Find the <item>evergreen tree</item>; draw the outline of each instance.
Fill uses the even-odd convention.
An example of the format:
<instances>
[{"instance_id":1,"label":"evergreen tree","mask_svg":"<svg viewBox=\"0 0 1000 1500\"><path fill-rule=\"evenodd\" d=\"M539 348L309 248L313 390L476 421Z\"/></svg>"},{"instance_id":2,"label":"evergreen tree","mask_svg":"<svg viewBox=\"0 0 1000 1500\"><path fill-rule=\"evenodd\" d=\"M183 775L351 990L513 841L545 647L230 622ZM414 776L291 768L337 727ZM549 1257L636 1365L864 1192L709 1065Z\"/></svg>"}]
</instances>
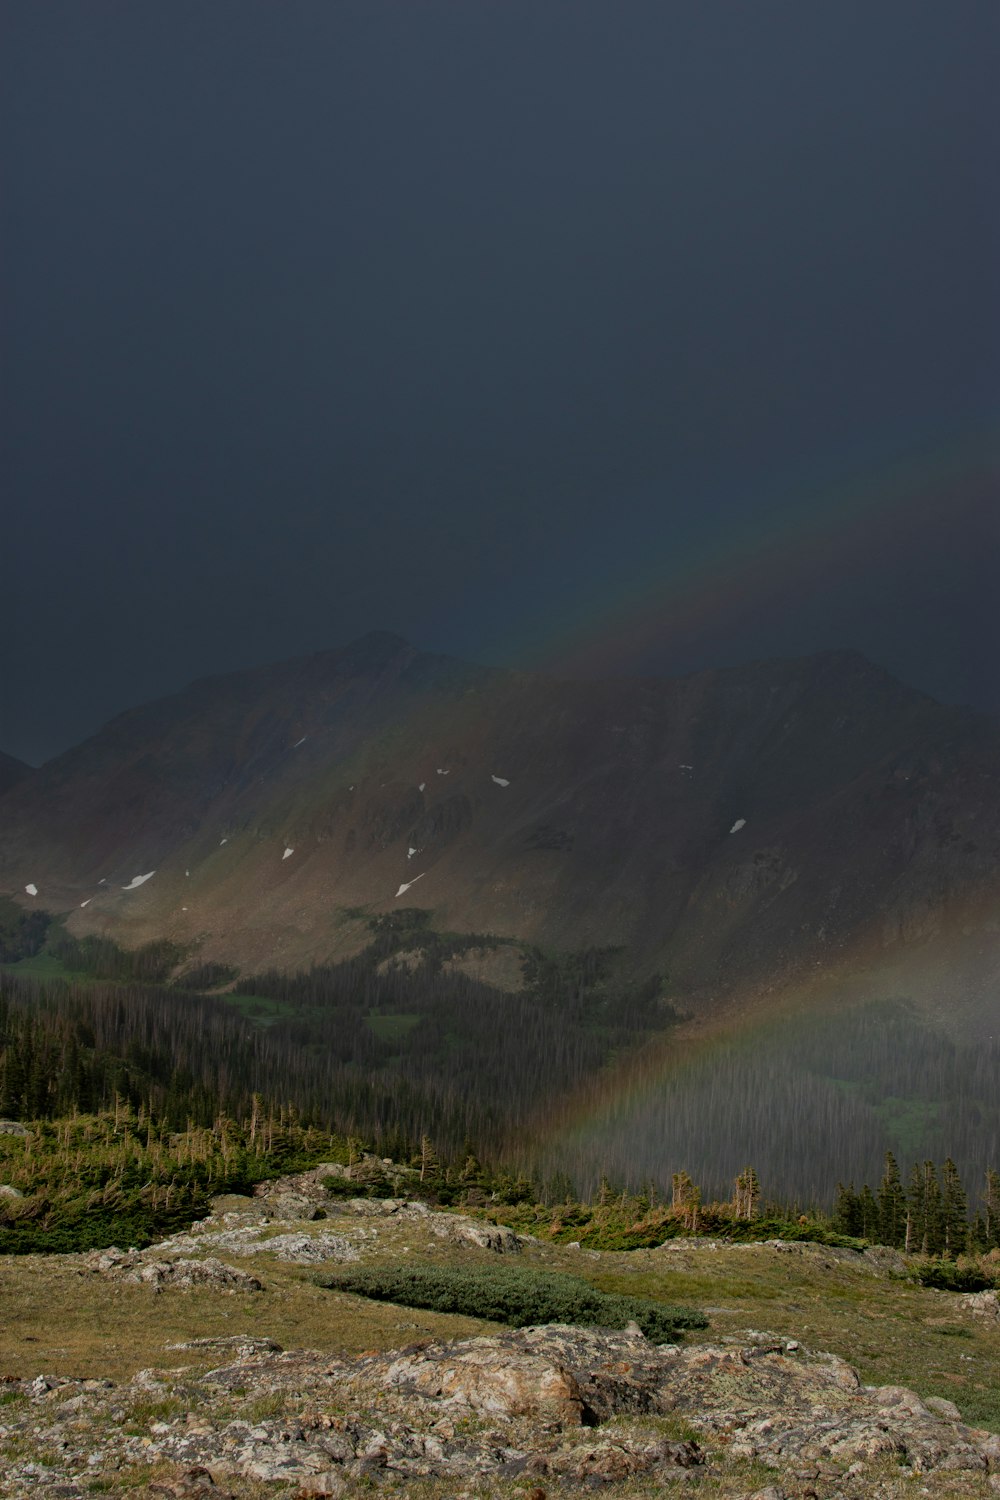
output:
<instances>
[{"instance_id":1,"label":"evergreen tree","mask_svg":"<svg viewBox=\"0 0 1000 1500\"><path fill-rule=\"evenodd\" d=\"M986 1171L986 1187L984 1195L984 1212L985 1244L987 1248L1000 1248L1000 1174L991 1168Z\"/></svg>"},{"instance_id":2,"label":"evergreen tree","mask_svg":"<svg viewBox=\"0 0 1000 1500\"><path fill-rule=\"evenodd\" d=\"M847 1186L838 1181L833 1220L835 1229L840 1233L853 1236L860 1236L862 1232L862 1224L861 1203L852 1183Z\"/></svg>"},{"instance_id":3,"label":"evergreen tree","mask_svg":"<svg viewBox=\"0 0 1000 1500\"><path fill-rule=\"evenodd\" d=\"M914 1254L919 1251L924 1236L925 1214L925 1191L924 1174L919 1164L914 1164L911 1170L906 1196L906 1217L904 1247L907 1254Z\"/></svg>"},{"instance_id":4,"label":"evergreen tree","mask_svg":"<svg viewBox=\"0 0 1000 1500\"><path fill-rule=\"evenodd\" d=\"M923 1227L920 1246L923 1255L937 1255L943 1246L944 1236L940 1186L938 1180L935 1165L932 1160L925 1160L921 1169L923 1181Z\"/></svg>"},{"instance_id":5,"label":"evergreen tree","mask_svg":"<svg viewBox=\"0 0 1000 1500\"><path fill-rule=\"evenodd\" d=\"M884 1169L878 1195L878 1238L883 1244L895 1247L901 1246L905 1240L906 1199L897 1162L892 1152L886 1151Z\"/></svg>"},{"instance_id":6,"label":"evergreen tree","mask_svg":"<svg viewBox=\"0 0 1000 1500\"><path fill-rule=\"evenodd\" d=\"M968 1243L968 1212L966 1195L956 1165L949 1157L944 1163L941 1180L941 1227L943 1238L943 1252L952 1257L964 1251Z\"/></svg>"},{"instance_id":7,"label":"evergreen tree","mask_svg":"<svg viewBox=\"0 0 1000 1500\"><path fill-rule=\"evenodd\" d=\"M735 1180L735 1188L732 1204L734 1216L741 1219L751 1220L755 1216L760 1198L760 1185L758 1176L754 1168L748 1164Z\"/></svg>"},{"instance_id":8,"label":"evergreen tree","mask_svg":"<svg viewBox=\"0 0 1000 1500\"><path fill-rule=\"evenodd\" d=\"M860 1234L869 1241L878 1239L879 1217L879 1210L877 1202L869 1185L865 1183L858 1199L858 1206L860 1222Z\"/></svg>"}]
</instances>

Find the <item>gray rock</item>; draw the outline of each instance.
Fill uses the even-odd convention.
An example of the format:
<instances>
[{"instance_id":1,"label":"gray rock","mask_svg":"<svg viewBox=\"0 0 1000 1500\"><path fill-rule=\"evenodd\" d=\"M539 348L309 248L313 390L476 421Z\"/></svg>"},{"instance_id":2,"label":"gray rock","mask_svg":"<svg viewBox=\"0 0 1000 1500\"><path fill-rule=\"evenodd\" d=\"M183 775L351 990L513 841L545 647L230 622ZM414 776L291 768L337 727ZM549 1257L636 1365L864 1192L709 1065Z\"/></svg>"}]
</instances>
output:
<instances>
[{"instance_id":1,"label":"gray rock","mask_svg":"<svg viewBox=\"0 0 1000 1500\"><path fill-rule=\"evenodd\" d=\"M81 1258L88 1270L113 1280L148 1286L157 1293L167 1287L189 1288L195 1286L208 1286L224 1292L261 1292L264 1285L256 1278L213 1258L198 1260L185 1258L152 1260L137 1251L123 1252L113 1247L105 1251L90 1252Z\"/></svg>"},{"instance_id":2,"label":"gray rock","mask_svg":"<svg viewBox=\"0 0 1000 1500\"><path fill-rule=\"evenodd\" d=\"M1000 1320L1000 1294L994 1290L986 1290L963 1296L962 1305L978 1316L994 1321Z\"/></svg>"}]
</instances>

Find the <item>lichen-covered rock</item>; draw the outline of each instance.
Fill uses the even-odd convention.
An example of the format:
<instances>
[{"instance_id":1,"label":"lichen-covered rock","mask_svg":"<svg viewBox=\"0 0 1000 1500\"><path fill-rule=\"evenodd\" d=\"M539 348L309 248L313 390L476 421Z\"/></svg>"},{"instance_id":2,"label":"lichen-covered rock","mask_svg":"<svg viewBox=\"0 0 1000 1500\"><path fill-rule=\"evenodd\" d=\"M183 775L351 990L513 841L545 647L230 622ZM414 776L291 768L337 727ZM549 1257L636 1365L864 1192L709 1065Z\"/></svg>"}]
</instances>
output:
<instances>
[{"instance_id":1,"label":"lichen-covered rock","mask_svg":"<svg viewBox=\"0 0 1000 1500\"><path fill-rule=\"evenodd\" d=\"M500 1254L519 1254L523 1243L521 1237L508 1227L485 1222L467 1216L451 1213L432 1213L428 1215L429 1226L434 1234L458 1244L464 1244L488 1250Z\"/></svg>"},{"instance_id":2,"label":"lichen-covered rock","mask_svg":"<svg viewBox=\"0 0 1000 1500\"><path fill-rule=\"evenodd\" d=\"M963 1297L962 1304L976 1315L993 1321L1000 1320L1000 1294L994 1290L986 1290L977 1293L969 1294Z\"/></svg>"},{"instance_id":3,"label":"lichen-covered rock","mask_svg":"<svg viewBox=\"0 0 1000 1500\"><path fill-rule=\"evenodd\" d=\"M157 1464L155 1484L142 1491L187 1500L219 1500L267 1483L315 1500L364 1492L369 1484L403 1495L425 1478L440 1482L442 1494L466 1493L499 1484L576 1496L609 1485L666 1485L670 1477L708 1465L716 1477L749 1459L772 1469L776 1483L757 1488L758 1497L897 1495L882 1485L887 1461L899 1475L947 1475L949 1495L980 1495L989 1479L1000 1476L1000 1437L964 1426L949 1401L925 1401L905 1387L864 1388L852 1368L833 1355L788 1354L782 1345L657 1346L634 1333L550 1326L452 1342L431 1342L358 1360L306 1351L281 1352L267 1337L202 1339L184 1347L218 1348L228 1362L202 1375L176 1370L143 1370L126 1385L45 1376L17 1383L24 1403L3 1409L9 1436L38 1443L53 1431L62 1445L48 1450L45 1467L27 1460L0 1482L0 1494L22 1498L58 1484L90 1491L105 1473ZM153 1421L143 1436L114 1416L151 1400L178 1407L177 1416ZM253 1422L238 1414L256 1409L275 1413Z\"/></svg>"},{"instance_id":4,"label":"lichen-covered rock","mask_svg":"<svg viewBox=\"0 0 1000 1500\"><path fill-rule=\"evenodd\" d=\"M124 1252L112 1246L109 1250L90 1252L82 1257L87 1270L114 1280L148 1286L157 1292L167 1287L189 1288L195 1286L207 1286L224 1292L261 1292L264 1285L255 1277L229 1266L214 1258L198 1260L185 1258L152 1260L135 1250Z\"/></svg>"}]
</instances>

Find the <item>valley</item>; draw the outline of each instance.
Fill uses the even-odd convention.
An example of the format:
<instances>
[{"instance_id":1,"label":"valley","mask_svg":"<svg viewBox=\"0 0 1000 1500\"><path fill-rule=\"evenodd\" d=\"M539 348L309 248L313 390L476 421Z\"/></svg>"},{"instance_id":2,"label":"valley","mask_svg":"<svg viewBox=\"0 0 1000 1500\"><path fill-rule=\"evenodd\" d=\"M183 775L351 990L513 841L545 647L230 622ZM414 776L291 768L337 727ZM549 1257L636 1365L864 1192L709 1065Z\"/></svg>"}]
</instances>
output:
<instances>
[{"instance_id":1,"label":"valley","mask_svg":"<svg viewBox=\"0 0 1000 1500\"><path fill-rule=\"evenodd\" d=\"M1000 1159L996 1094L1000 733L988 719L933 703L849 651L675 679L557 682L420 653L396 637L376 633L338 651L194 684L181 694L123 714L82 746L12 780L0 802L0 953L14 1014L39 1004L93 1031L134 1094L162 1108L178 1063L239 1119L254 1093L316 1113L328 1127L457 1150L463 1141L542 1179L564 1171L587 1194L605 1173L631 1187L692 1170L707 1193L722 1193L749 1157L776 1196L829 1206L835 1181L875 1182L887 1149L905 1162L953 1157L970 1186ZM218 1034L226 1068L196 1042Z\"/></svg>"}]
</instances>

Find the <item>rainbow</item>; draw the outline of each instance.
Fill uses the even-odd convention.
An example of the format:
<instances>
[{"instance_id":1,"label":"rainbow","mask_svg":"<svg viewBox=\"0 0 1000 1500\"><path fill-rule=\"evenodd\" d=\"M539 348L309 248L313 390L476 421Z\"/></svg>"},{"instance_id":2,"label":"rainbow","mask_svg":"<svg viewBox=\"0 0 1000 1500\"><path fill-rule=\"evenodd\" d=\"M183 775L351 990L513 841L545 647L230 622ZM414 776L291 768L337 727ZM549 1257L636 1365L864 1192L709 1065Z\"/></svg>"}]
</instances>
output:
<instances>
[{"instance_id":1,"label":"rainbow","mask_svg":"<svg viewBox=\"0 0 1000 1500\"><path fill-rule=\"evenodd\" d=\"M855 463L833 483L794 477L785 481L770 505L746 506L711 538L674 555L661 549L624 585L566 611L556 624L506 643L505 657L521 666L559 676L594 678L630 670L648 654L676 642L691 642L715 623L749 614L780 590L789 603L807 599L833 576L847 576L859 556L893 555L901 539L949 524L977 526L995 515L998 431L980 425L941 437L934 444L862 466Z\"/></svg>"},{"instance_id":2,"label":"rainbow","mask_svg":"<svg viewBox=\"0 0 1000 1500\"><path fill-rule=\"evenodd\" d=\"M949 1031L977 1038L977 1045L1000 1057L1000 1023L995 1000L1000 954L987 934L994 931L1000 880L940 909L938 934L920 946L886 945L878 926L861 936L849 951L836 953L822 969L802 970L779 984L737 988L705 1005L689 1022L654 1037L580 1085L571 1095L552 1100L511 1146L527 1171L565 1170L585 1191L593 1191L599 1171L606 1169L623 1185L634 1187L646 1180L668 1181L672 1171L684 1169L716 1191L750 1160L775 1164L784 1152L789 1177L804 1134L818 1133L847 1176L855 1173L859 1184L880 1159L889 1139L841 1142L850 1111L836 1115L840 1104L835 1087L828 1089L828 1114L803 1092L802 1080L769 1064L789 1035L841 1024L850 1011L860 1016L874 1001L892 1002L912 996L916 1016L933 1028L945 1005L951 1011ZM772 1090L786 1116L792 1109L798 1122L797 1137L784 1142L767 1103ZM757 1072L761 1093L752 1103L740 1095L749 1069ZM1000 1139L983 1137L982 1146L989 1163L1000 1159ZM831 1184L818 1181L801 1191L819 1196ZM967 997L960 1007L947 1000L958 991Z\"/></svg>"}]
</instances>

